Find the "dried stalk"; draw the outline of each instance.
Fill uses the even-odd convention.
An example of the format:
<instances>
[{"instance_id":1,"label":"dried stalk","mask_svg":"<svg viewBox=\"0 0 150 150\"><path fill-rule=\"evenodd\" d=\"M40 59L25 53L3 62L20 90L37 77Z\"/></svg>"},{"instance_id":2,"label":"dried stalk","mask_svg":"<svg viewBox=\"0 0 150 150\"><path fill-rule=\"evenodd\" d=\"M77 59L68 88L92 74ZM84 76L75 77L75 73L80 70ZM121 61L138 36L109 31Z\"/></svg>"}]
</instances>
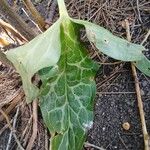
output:
<instances>
[{"instance_id":1,"label":"dried stalk","mask_svg":"<svg viewBox=\"0 0 150 150\"><path fill-rule=\"evenodd\" d=\"M93 144L86 142L84 143L85 147L90 147L94 148L98 150L105 150L105 149L97 146Z\"/></svg>"},{"instance_id":2,"label":"dried stalk","mask_svg":"<svg viewBox=\"0 0 150 150\"><path fill-rule=\"evenodd\" d=\"M145 37L141 43L142 46L146 41L148 38L150 34L150 29L149 29Z\"/></svg>"},{"instance_id":3,"label":"dried stalk","mask_svg":"<svg viewBox=\"0 0 150 150\"><path fill-rule=\"evenodd\" d=\"M32 150L33 144L34 146L34 141L36 140L38 128L38 123L37 125L38 120L38 116L37 107L38 107L37 100L34 100L32 104L33 104L33 130L32 135L30 139L26 149L28 150Z\"/></svg>"},{"instance_id":4,"label":"dried stalk","mask_svg":"<svg viewBox=\"0 0 150 150\"><path fill-rule=\"evenodd\" d=\"M38 34L34 32L22 19L23 18L19 18L21 17L16 13L14 11L9 5L6 0L1 0L0 3L0 14L5 17L6 20L14 27L15 27L16 30L28 40L30 41L31 40Z\"/></svg>"},{"instance_id":5,"label":"dried stalk","mask_svg":"<svg viewBox=\"0 0 150 150\"><path fill-rule=\"evenodd\" d=\"M133 77L135 81L135 86L137 98L139 111L140 115L141 122L142 124L142 128L144 139L145 150L149 150L149 136L147 131L145 118L143 106L141 95L140 87L137 75L136 69L133 63L131 63L131 65ZM127 40L130 41L131 41L130 29L128 20L125 20L126 28Z\"/></svg>"},{"instance_id":6,"label":"dried stalk","mask_svg":"<svg viewBox=\"0 0 150 150\"><path fill-rule=\"evenodd\" d=\"M11 33L11 35L15 38L19 39L20 41L24 43L25 42L27 42L27 39L22 35L15 29L9 24L4 21L1 19L0 20L0 27L2 27L7 33ZM11 38L11 37L10 36L10 38Z\"/></svg>"},{"instance_id":7,"label":"dried stalk","mask_svg":"<svg viewBox=\"0 0 150 150\"><path fill-rule=\"evenodd\" d=\"M24 92L22 88L21 88L17 91L17 95L14 97L13 98L11 101L12 101L12 102L9 107L5 109L5 113L8 115L16 106L22 99L24 96ZM4 119L4 116L2 116L4 115L0 116L0 121L1 123ZM7 103L8 105L8 102Z\"/></svg>"},{"instance_id":8,"label":"dried stalk","mask_svg":"<svg viewBox=\"0 0 150 150\"><path fill-rule=\"evenodd\" d=\"M30 1L32 0L23 0L24 3L27 8L30 12L33 18L38 25L41 30L44 31L45 29L45 23L44 19L37 10L34 6L32 2Z\"/></svg>"},{"instance_id":9,"label":"dried stalk","mask_svg":"<svg viewBox=\"0 0 150 150\"><path fill-rule=\"evenodd\" d=\"M8 140L8 141L7 145L6 150L9 150L11 145L12 138L13 132L13 130L11 130ZM19 113L19 108L18 106L16 113L14 117L13 124L13 129L15 129L16 124L18 115Z\"/></svg>"},{"instance_id":10,"label":"dried stalk","mask_svg":"<svg viewBox=\"0 0 150 150\"><path fill-rule=\"evenodd\" d=\"M11 131L12 131L12 135L13 135L16 142L17 143L20 150L24 150L24 149L21 144L16 135L14 131L14 129L11 125L11 122L10 122L8 117L6 113L1 109L0 108L0 113L4 116Z\"/></svg>"},{"instance_id":11,"label":"dried stalk","mask_svg":"<svg viewBox=\"0 0 150 150\"><path fill-rule=\"evenodd\" d=\"M2 52L0 50L0 61L5 64L5 65L9 67L13 67L13 65L10 60L7 59L6 55Z\"/></svg>"}]
</instances>

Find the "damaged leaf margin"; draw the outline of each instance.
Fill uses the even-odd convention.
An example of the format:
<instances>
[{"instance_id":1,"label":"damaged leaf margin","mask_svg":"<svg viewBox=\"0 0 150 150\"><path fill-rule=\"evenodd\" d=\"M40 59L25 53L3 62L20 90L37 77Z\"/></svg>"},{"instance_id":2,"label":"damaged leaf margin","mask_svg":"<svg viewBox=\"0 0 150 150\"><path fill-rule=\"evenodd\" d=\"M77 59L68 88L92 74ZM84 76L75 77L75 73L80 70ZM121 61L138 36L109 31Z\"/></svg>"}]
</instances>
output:
<instances>
[{"instance_id":1,"label":"damaged leaf margin","mask_svg":"<svg viewBox=\"0 0 150 150\"><path fill-rule=\"evenodd\" d=\"M59 20L45 32L38 36L28 43L24 45L14 49L8 51L6 55L9 60L13 63L16 68L18 72L21 76L23 82L23 86L25 93L28 104L30 102L38 96L39 90L35 85L33 85L32 81L31 81L34 74L38 72L39 70L44 68L46 67L55 66L59 59L61 51L60 36L60 20Z\"/></svg>"}]
</instances>

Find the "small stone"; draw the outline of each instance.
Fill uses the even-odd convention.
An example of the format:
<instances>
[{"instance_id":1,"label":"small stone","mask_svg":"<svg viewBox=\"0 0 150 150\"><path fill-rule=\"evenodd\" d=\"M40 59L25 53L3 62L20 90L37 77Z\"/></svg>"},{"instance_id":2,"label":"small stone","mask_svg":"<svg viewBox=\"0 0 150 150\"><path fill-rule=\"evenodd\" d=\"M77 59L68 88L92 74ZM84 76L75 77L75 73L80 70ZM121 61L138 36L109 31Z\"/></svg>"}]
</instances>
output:
<instances>
[{"instance_id":1,"label":"small stone","mask_svg":"<svg viewBox=\"0 0 150 150\"><path fill-rule=\"evenodd\" d=\"M143 87L146 87L147 85L147 81L143 81L142 83Z\"/></svg>"},{"instance_id":2,"label":"small stone","mask_svg":"<svg viewBox=\"0 0 150 150\"><path fill-rule=\"evenodd\" d=\"M145 93L141 88L141 94L142 96L146 94Z\"/></svg>"},{"instance_id":3,"label":"small stone","mask_svg":"<svg viewBox=\"0 0 150 150\"><path fill-rule=\"evenodd\" d=\"M104 132L106 128L104 127L102 129Z\"/></svg>"},{"instance_id":4,"label":"small stone","mask_svg":"<svg viewBox=\"0 0 150 150\"><path fill-rule=\"evenodd\" d=\"M127 122L126 122L122 124L123 129L125 130L129 130L130 128L130 124Z\"/></svg>"}]
</instances>

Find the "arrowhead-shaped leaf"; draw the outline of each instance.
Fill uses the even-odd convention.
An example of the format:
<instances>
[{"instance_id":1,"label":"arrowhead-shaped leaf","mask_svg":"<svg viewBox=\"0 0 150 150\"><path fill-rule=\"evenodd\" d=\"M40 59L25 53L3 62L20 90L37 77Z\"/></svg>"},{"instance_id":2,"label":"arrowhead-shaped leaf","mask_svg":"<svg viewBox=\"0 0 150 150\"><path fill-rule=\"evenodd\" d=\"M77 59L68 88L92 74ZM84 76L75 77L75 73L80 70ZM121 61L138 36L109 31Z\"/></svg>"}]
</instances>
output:
<instances>
[{"instance_id":1,"label":"arrowhead-shaped leaf","mask_svg":"<svg viewBox=\"0 0 150 150\"><path fill-rule=\"evenodd\" d=\"M27 101L27 102L31 102L33 99L37 97L38 93L38 88L32 84L31 79L36 72L43 68L50 66L54 66L58 62L60 55L61 50L60 37L60 20L58 20L54 25L45 32L42 34L38 36L30 42L26 44L15 49L10 50L7 54L7 58L12 61L17 70L20 74L22 78L23 83L23 87L26 95Z\"/></svg>"},{"instance_id":2,"label":"arrowhead-shaped leaf","mask_svg":"<svg viewBox=\"0 0 150 150\"><path fill-rule=\"evenodd\" d=\"M126 61L137 61L136 65L140 70L149 75L149 61L142 55L143 46L130 43L127 41L113 35L105 29L89 22L73 19L68 16L65 6L64 0L57 0L59 5L60 17L58 21L44 33L40 35L30 42L25 45L10 51L7 54L7 58L11 60L23 79L23 85L28 102L29 102L39 95L40 106L44 120L51 134L51 150L81 150L86 137L87 130L92 127L93 119L93 102L96 88L95 84L94 77L99 66L91 60L88 56L85 48L79 39L79 30L82 24L85 28L89 41L94 43L98 50L109 56L116 59ZM31 79L37 71L40 76L42 81L42 87L39 89L32 84Z\"/></svg>"},{"instance_id":3,"label":"arrowhead-shaped leaf","mask_svg":"<svg viewBox=\"0 0 150 150\"><path fill-rule=\"evenodd\" d=\"M78 24L77 26L68 19L66 19L61 25L61 56L58 63L57 62L57 67L53 68L48 68L40 71L41 78L44 83L41 90L40 105L44 120L52 136L51 139L51 150L81 150L84 142L86 133L88 128L91 128L93 121L93 103L95 95L96 86L95 85L94 77L98 68L98 65L88 58L87 52L82 44L78 38L79 33Z\"/></svg>"},{"instance_id":4,"label":"arrowhead-shaped leaf","mask_svg":"<svg viewBox=\"0 0 150 150\"><path fill-rule=\"evenodd\" d=\"M113 35L113 34L104 28L97 25L93 23L86 21L74 19L71 20L74 21L76 23L84 25L84 26L86 30L87 36L90 42L94 43L97 48L100 52L102 52L107 55L115 59L125 61L133 61L140 60L142 57L142 51L146 49L143 46L131 43L126 40L123 39Z\"/></svg>"}]
</instances>

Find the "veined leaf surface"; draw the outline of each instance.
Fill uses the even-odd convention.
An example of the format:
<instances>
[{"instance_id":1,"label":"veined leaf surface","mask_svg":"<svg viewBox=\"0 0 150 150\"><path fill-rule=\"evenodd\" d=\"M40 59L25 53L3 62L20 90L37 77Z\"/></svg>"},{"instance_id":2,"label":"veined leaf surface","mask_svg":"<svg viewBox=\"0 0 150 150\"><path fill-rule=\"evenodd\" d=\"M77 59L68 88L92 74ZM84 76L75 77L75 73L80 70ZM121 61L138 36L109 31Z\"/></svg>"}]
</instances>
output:
<instances>
[{"instance_id":1,"label":"veined leaf surface","mask_svg":"<svg viewBox=\"0 0 150 150\"><path fill-rule=\"evenodd\" d=\"M31 102L39 94L39 89L32 84L31 79L38 70L42 81L42 86L40 90L40 95L39 97L42 114L45 122L51 134L51 150L81 150L86 137L87 130L92 127L93 119L93 102L96 88L95 84L94 77L98 68L98 65L88 58L85 48L79 40L79 31L80 25L85 27L89 41L94 43L99 50L101 52L115 59L126 61L136 61L139 69L149 75L148 68L149 62L143 57L142 50L144 50L143 46L130 43L127 41L113 35L105 29L89 22L73 19L69 17L63 0L57 0L59 5L60 17L58 21L45 32L25 45L10 51L7 54L7 58L11 60L22 78L24 90L27 98L27 102Z\"/></svg>"},{"instance_id":2,"label":"veined leaf surface","mask_svg":"<svg viewBox=\"0 0 150 150\"><path fill-rule=\"evenodd\" d=\"M36 72L43 68L56 65L59 59L61 50L60 37L60 20L58 20L54 25L45 32L38 36L34 39L28 43L24 45L17 48L11 50L6 54L8 59L11 60L14 65L21 76L25 93L26 94L27 102L31 102L33 99L37 97L38 93L38 88L32 84L31 79Z\"/></svg>"},{"instance_id":3,"label":"veined leaf surface","mask_svg":"<svg viewBox=\"0 0 150 150\"><path fill-rule=\"evenodd\" d=\"M123 39L113 35L113 34L104 28L97 25L93 23L91 23L87 21L80 20L74 19L71 20L77 23L84 25L86 30L87 36L90 42L94 43L94 44L98 49L101 53L102 52L107 55L115 59L125 61L132 61L141 60L142 58L142 51L146 49L143 46L136 44L131 43L126 40Z\"/></svg>"},{"instance_id":4,"label":"veined leaf surface","mask_svg":"<svg viewBox=\"0 0 150 150\"><path fill-rule=\"evenodd\" d=\"M41 90L40 105L44 120L52 136L51 139L51 150L81 150L85 140L85 136L87 132L87 129L92 127L93 121L93 103L95 95L96 86L95 85L94 77L98 68L98 65L90 59L88 58L87 53L83 45L78 39L78 33L79 31L77 26L68 19L64 20L61 26L61 56L59 61L57 64L58 67L53 68L49 68L47 72L50 76L50 78L47 78L45 69L40 71L41 77L43 79L44 83Z\"/></svg>"}]
</instances>

